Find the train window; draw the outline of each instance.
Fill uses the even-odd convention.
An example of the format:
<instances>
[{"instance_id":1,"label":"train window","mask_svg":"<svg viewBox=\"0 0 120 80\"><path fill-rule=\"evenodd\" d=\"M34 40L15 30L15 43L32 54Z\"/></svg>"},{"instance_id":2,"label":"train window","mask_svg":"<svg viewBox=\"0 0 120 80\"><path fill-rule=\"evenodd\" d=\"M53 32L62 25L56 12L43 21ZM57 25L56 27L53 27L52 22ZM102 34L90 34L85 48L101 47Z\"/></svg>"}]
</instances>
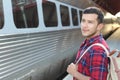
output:
<instances>
[{"instance_id":1,"label":"train window","mask_svg":"<svg viewBox=\"0 0 120 80\"><path fill-rule=\"evenodd\" d=\"M4 20L3 7L3 2L2 1L4 0L0 0L0 29L2 29L4 24Z\"/></svg>"},{"instance_id":2,"label":"train window","mask_svg":"<svg viewBox=\"0 0 120 80\"><path fill-rule=\"evenodd\" d=\"M38 27L39 21L38 20L38 16L37 7L36 0L12 0L13 14L15 24L17 28L34 28Z\"/></svg>"},{"instance_id":3,"label":"train window","mask_svg":"<svg viewBox=\"0 0 120 80\"><path fill-rule=\"evenodd\" d=\"M72 8L71 10L72 12L72 17L73 25L76 26L78 25L78 17L77 10Z\"/></svg>"},{"instance_id":4,"label":"train window","mask_svg":"<svg viewBox=\"0 0 120 80\"><path fill-rule=\"evenodd\" d=\"M55 3L49 2L50 1L46 1L42 3L43 12L44 22L46 27L56 27L58 25L58 21L57 14L56 7Z\"/></svg>"},{"instance_id":5,"label":"train window","mask_svg":"<svg viewBox=\"0 0 120 80\"><path fill-rule=\"evenodd\" d=\"M69 12L68 7L61 5L60 4L60 9L61 21L63 26L69 26L70 24Z\"/></svg>"},{"instance_id":6,"label":"train window","mask_svg":"<svg viewBox=\"0 0 120 80\"><path fill-rule=\"evenodd\" d=\"M79 11L79 15L80 21L81 23L82 15L82 11Z\"/></svg>"}]
</instances>

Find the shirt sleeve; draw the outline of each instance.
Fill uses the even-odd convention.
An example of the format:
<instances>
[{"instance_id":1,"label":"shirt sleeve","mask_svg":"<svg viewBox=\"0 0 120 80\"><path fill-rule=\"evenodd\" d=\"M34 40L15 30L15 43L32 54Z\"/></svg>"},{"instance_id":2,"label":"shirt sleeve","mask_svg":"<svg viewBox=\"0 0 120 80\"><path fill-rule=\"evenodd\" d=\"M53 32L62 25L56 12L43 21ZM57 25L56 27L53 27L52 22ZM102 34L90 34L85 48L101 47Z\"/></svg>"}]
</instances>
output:
<instances>
[{"instance_id":1,"label":"shirt sleeve","mask_svg":"<svg viewBox=\"0 0 120 80\"><path fill-rule=\"evenodd\" d=\"M93 50L89 50L91 51L89 56L90 58L89 57L90 61L90 69L89 67L90 73L90 78L91 76L90 80L106 80L107 79L108 69L108 59L106 54L104 50L102 49L91 49Z\"/></svg>"}]
</instances>

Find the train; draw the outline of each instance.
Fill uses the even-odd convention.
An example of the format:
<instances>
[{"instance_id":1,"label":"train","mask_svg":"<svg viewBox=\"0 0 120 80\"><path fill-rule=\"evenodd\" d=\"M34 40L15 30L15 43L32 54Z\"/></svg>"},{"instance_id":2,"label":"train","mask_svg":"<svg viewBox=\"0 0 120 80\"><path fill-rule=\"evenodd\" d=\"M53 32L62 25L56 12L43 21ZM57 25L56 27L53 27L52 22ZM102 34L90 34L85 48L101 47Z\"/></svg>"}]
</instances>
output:
<instances>
[{"instance_id":1,"label":"train","mask_svg":"<svg viewBox=\"0 0 120 80\"><path fill-rule=\"evenodd\" d=\"M82 36L80 28L80 23L82 15L82 12L84 8L92 5L97 6L97 5L93 3L89 4L89 1L85 2L88 5L83 5L82 3L79 7L75 5L73 5L77 3L69 4L73 2L72 1L58 0L0 0L0 80L59 80L57 79L62 80L60 78L66 71L67 65L73 61L74 61L77 52L81 43L84 39ZM105 35L110 36L112 31L112 33L118 29L118 28L113 29L112 27L110 30L105 29L104 31Z\"/></svg>"}]
</instances>

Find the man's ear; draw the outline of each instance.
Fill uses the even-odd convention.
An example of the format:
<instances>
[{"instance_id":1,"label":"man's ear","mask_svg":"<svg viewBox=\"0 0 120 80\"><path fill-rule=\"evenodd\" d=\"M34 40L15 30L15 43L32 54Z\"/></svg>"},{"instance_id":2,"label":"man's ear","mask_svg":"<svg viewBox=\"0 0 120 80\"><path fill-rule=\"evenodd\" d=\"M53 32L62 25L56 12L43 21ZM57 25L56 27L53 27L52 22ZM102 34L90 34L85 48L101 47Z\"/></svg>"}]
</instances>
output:
<instances>
[{"instance_id":1,"label":"man's ear","mask_svg":"<svg viewBox=\"0 0 120 80\"><path fill-rule=\"evenodd\" d=\"M99 24L98 25L97 30L101 31L104 26L104 25L105 24L101 23Z\"/></svg>"}]
</instances>

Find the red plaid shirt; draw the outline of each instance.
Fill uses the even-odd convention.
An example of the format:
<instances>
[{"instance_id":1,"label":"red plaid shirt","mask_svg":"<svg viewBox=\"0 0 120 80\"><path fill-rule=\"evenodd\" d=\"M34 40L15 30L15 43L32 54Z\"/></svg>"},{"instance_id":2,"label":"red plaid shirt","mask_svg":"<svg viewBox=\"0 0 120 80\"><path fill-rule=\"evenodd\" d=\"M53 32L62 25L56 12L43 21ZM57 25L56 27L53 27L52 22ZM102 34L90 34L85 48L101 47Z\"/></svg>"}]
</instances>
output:
<instances>
[{"instance_id":1,"label":"red plaid shirt","mask_svg":"<svg viewBox=\"0 0 120 80\"><path fill-rule=\"evenodd\" d=\"M99 46L94 46L89 50L88 51L82 58L79 62L78 65L78 71L84 75L89 76L90 76L90 80L106 80L108 72L108 59L106 54L104 50L104 49ZM77 61L81 54L91 45L95 43L99 43L103 44L109 51L108 45L107 45L105 40L104 40L102 35L98 35L100 36L96 36L88 40L86 39L82 44L80 47L80 48L76 57L76 61Z\"/></svg>"}]
</instances>

